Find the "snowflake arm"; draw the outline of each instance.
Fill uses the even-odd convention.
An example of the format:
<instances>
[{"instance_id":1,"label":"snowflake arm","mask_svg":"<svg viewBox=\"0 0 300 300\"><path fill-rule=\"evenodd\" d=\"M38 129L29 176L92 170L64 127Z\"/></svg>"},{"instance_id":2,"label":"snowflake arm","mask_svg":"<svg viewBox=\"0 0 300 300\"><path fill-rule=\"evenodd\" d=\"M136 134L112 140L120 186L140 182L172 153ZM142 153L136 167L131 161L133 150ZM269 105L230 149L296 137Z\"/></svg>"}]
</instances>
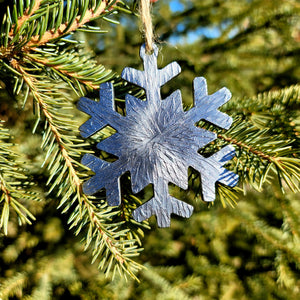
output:
<instances>
[{"instance_id":1,"label":"snowflake arm","mask_svg":"<svg viewBox=\"0 0 300 300\"><path fill-rule=\"evenodd\" d=\"M124 162L122 160L118 160L113 163L109 163L100 159L95 156L90 154L85 154L82 159L82 163L91 169L96 174L83 184L83 192L88 195L94 194L103 188L107 189L106 190L107 201L110 206L116 206L120 205L121 201L120 182L119 178L126 170Z\"/></svg>"},{"instance_id":2,"label":"snowflake arm","mask_svg":"<svg viewBox=\"0 0 300 300\"><path fill-rule=\"evenodd\" d=\"M188 113L189 117L195 122L197 122L202 119L203 119L220 127L228 130L232 123L232 118L229 116L219 111L218 108L230 100L231 96L230 92L227 88L223 88L211 95L208 95L207 90L207 84L205 78L201 77L196 77L193 82L194 90L194 107L189 110Z\"/></svg>"},{"instance_id":3,"label":"snowflake arm","mask_svg":"<svg viewBox=\"0 0 300 300\"><path fill-rule=\"evenodd\" d=\"M143 44L140 50L140 57L142 58L144 66L144 71L140 71L132 68L124 68L121 77L127 81L137 85L145 89L147 101L151 102L153 104L161 100L160 91L160 87L177 75L182 71L178 63L176 62L171 63L161 70L157 69L157 63L158 49L156 45L153 45L153 54L151 55L146 54L145 48Z\"/></svg>"},{"instance_id":4,"label":"snowflake arm","mask_svg":"<svg viewBox=\"0 0 300 300\"><path fill-rule=\"evenodd\" d=\"M133 212L133 216L139 223L147 219L153 215L156 215L157 221L159 227L169 227L171 218L170 217L172 213L173 213L179 216L187 218L190 217L193 211L193 207L192 206L169 195L168 186L168 182L162 178L158 178L154 184L155 187L154 192L154 197L138 208Z\"/></svg>"},{"instance_id":5,"label":"snowflake arm","mask_svg":"<svg viewBox=\"0 0 300 300\"><path fill-rule=\"evenodd\" d=\"M82 125L81 125L79 129L82 136L86 138L94 134L106 126L109 125L115 128L122 126L122 116L114 110L114 93L112 83L102 83L100 90L100 97L101 101L97 102L84 97L81 98L77 105L78 109L90 115L92 117Z\"/></svg>"},{"instance_id":6,"label":"snowflake arm","mask_svg":"<svg viewBox=\"0 0 300 300\"><path fill-rule=\"evenodd\" d=\"M211 202L215 200L215 186L217 182L233 187L237 184L238 180L238 175L224 168L223 165L227 163L231 159L235 156L235 149L231 146L226 146L216 153L209 157L205 158L200 155L193 156L191 162L191 166L200 173L201 177L202 192L203 200L207 202Z\"/></svg>"}]
</instances>

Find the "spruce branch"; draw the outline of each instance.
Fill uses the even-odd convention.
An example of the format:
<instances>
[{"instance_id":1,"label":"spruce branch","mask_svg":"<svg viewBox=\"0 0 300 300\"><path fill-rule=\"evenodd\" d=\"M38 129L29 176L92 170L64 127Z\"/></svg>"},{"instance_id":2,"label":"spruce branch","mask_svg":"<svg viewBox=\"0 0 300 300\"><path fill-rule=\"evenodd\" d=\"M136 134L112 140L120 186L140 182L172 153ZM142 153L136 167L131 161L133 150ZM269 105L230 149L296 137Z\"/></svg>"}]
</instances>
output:
<instances>
[{"instance_id":1,"label":"spruce branch","mask_svg":"<svg viewBox=\"0 0 300 300\"><path fill-rule=\"evenodd\" d=\"M298 278L294 276L293 272L290 266L289 261L286 256L281 252L283 251L278 251L275 260L275 265L277 273L278 280L276 281L280 284L281 288L283 286L289 289L293 290L297 285Z\"/></svg>"},{"instance_id":2,"label":"spruce branch","mask_svg":"<svg viewBox=\"0 0 300 300\"><path fill-rule=\"evenodd\" d=\"M271 175L276 174L282 187L283 192L284 191L283 182L294 192L299 191L300 176L299 174L300 160L298 157L298 151L292 147L293 140L287 139L283 136L278 136L272 135L267 129L259 129L250 123L238 118L230 130L225 133L219 133L218 137L222 140L238 147L237 158L234 160L235 164L234 168L238 171L242 179L259 190L261 190L263 184L268 180Z\"/></svg>"},{"instance_id":3,"label":"spruce branch","mask_svg":"<svg viewBox=\"0 0 300 300\"><path fill-rule=\"evenodd\" d=\"M100 16L109 5L112 1L102 0L100 4L90 9L85 9L82 15L78 15L74 20L71 20L62 24L57 28L52 29L45 32L42 36L38 35L32 36L30 40L27 44L28 47L35 46L40 46L45 44L51 40L58 38L67 34L81 27L86 23ZM85 6L88 6L89 1L85 1Z\"/></svg>"},{"instance_id":4,"label":"spruce branch","mask_svg":"<svg viewBox=\"0 0 300 300\"><path fill-rule=\"evenodd\" d=\"M12 210L17 214L20 224L30 224L35 218L31 212L26 207L26 202L36 200L37 198L36 194L30 191L30 185L24 171L18 163L17 160L19 155L11 150L12 144L7 141L11 138L7 129L4 128L2 123L0 123L0 208L1 212L0 223L0 229L2 229L7 236L8 230L8 224L10 216L10 211Z\"/></svg>"},{"instance_id":5,"label":"spruce branch","mask_svg":"<svg viewBox=\"0 0 300 300\"><path fill-rule=\"evenodd\" d=\"M240 209L239 212L234 214L238 219L240 219L242 224L246 227L248 231L252 231L256 235L262 239L265 243L274 247L274 249L280 250L286 254L286 255L292 259L298 264L300 263L299 252L299 247L295 246L296 242L290 237L287 238L285 235L282 235L279 229L272 227L264 221L259 219L255 216L246 211L246 209Z\"/></svg>"},{"instance_id":6,"label":"spruce branch","mask_svg":"<svg viewBox=\"0 0 300 300\"><path fill-rule=\"evenodd\" d=\"M22 15L22 11L20 11L20 16L17 20L17 24L13 24L12 28L9 33L10 37L13 38L15 32L19 31L23 25L23 24L27 22L32 15L38 10L42 2L42 0L34 0L36 1L32 1L32 6L27 8L23 14Z\"/></svg>"},{"instance_id":7,"label":"spruce branch","mask_svg":"<svg viewBox=\"0 0 300 300\"><path fill-rule=\"evenodd\" d=\"M242 101L239 99L232 99L231 103L227 103L224 109L234 115L240 116L240 117L250 121L255 126L261 129L267 129L274 134L283 134L291 139L295 139L297 144L299 144L299 140L300 122L299 118L300 104L300 85L293 85L283 89L258 94L257 96L244 98Z\"/></svg>"},{"instance_id":8,"label":"spruce branch","mask_svg":"<svg viewBox=\"0 0 300 300\"><path fill-rule=\"evenodd\" d=\"M85 177L79 169L84 167L77 160L81 157L83 153L89 153L84 148L85 144L73 134L78 131L78 126L76 122L69 121L67 110L69 106L69 101L64 98L62 90L60 90L56 83L50 81L40 80L29 73L21 66L14 62L15 68L22 74L24 81L28 86L40 110L46 121L46 128L42 145L43 149L47 150L46 158L48 167L50 174L48 183L52 182L49 192L59 187L57 194L61 197L60 207L64 207L64 212L68 211L72 206L72 212L69 220L70 224L70 228L76 228L76 234L79 234L83 229L87 229L86 248L93 242L94 246L93 255L95 259L100 258L99 267L108 273L112 270L114 274L117 270L122 274L126 273L135 278L135 273L142 267L137 263L130 258L138 255L139 251L136 245L136 240L127 237L128 229L121 229L121 225L120 221L110 223L111 218L118 212L113 212L111 208L105 207L99 207L93 204L92 198L85 195L82 191L82 178Z\"/></svg>"},{"instance_id":9,"label":"spruce branch","mask_svg":"<svg viewBox=\"0 0 300 300\"><path fill-rule=\"evenodd\" d=\"M21 298L23 294L23 290L27 282L28 278L25 273L18 273L13 276L9 277L4 283L0 285L0 295L1 299L6 300L11 299L11 297L16 296L19 298Z\"/></svg>"},{"instance_id":10,"label":"spruce branch","mask_svg":"<svg viewBox=\"0 0 300 300\"><path fill-rule=\"evenodd\" d=\"M231 129L225 133L218 130L218 137L221 141L235 145L238 149L234 167L241 175L241 179L260 190L264 182L268 182L271 177L277 176L283 192L285 190L284 183L291 191L296 192L300 190L300 177L299 170L300 166L299 151L299 130L300 88L298 84L287 88L276 91L267 92L258 95L252 98L247 98L242 101L238 99L234 99L229 103L225 105L224 109L235 116L235 121Z\"/></svg>"},{"instance_id":11,"label":"spruce branch","mask_svg":"<svg viewBox=\"0 0 300 300\"><path fill-rule=\"evenodd\" d=\"M12 59L10 58L20 59L24 53L29 53L36 50L36 48L41 47L54 40L62 40L64 36L68 35L79 29L91 32L99 32L100 28L87 25L90 21L100 17L104 17L108 14L112 13L115 4L122 1L110 0L104 0L98 1L94 0L74 1L44 1L37 0L33 1L26 1L23 7L19 2L13 4L12 11L7 6L7 12L0 26L1 33L0 38L0 59Z\"/></svg>"},{"instance_id":12,"label":"spruce branch","mask_svg":"<svg viewBox=\"0 0 300 300\"><path fill-rule=\"evenodd\" d=\"M74 48L64 53L60 53L55 49L50 49L57 51L43 50L41 54L37 49L37 53L31 54L27 54L26 56L33 64L37 64L42 67L48 67L63 80L67 82L74 91L78 94L79 85L81 84L91 89L98 89L100 84L105 81L111 80L116 75L111 70L107 70L100 64L96 64L96 61L79 49L79 51L73 47ZM82 96L82 91L80 93Z\"/></svg>"}]
</instances>

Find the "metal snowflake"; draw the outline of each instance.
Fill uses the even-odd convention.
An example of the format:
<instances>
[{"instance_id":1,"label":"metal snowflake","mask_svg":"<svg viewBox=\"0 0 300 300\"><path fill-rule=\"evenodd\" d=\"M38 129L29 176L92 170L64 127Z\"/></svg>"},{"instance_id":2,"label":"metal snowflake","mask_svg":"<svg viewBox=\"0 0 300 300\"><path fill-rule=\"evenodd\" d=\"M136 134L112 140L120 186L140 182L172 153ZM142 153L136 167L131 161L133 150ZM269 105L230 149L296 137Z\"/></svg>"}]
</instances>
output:
<instances>
[{"instance_id":1,"label":"metal snowflake","mask_svg":"<svg viewBox=\"0 0 300 300\"><path fill-rule=\"evenodd\" d=\"M194 107L185 112L182 107L181 92L177 90L164 100L161 99L160 87L180 73L180 67L175 61L159 71L157 67L158 48L154 45L154 53L150 55L145 53L145 47L141 46L140 55L144 63L144 71L140 71L130 68L125 68L122 74L122 78L145 89L146 93L146 102L127 94L126 98L126 116L121 115L115 111L113 87L111 83L105 83L100 85L100 103L82 97L78 104L78 108L92 117L80 127L81 134L85 139L108 125L114 128L118 132L97 144L97 148L117 156L118 160L112 163L104 161L93 155L87 154L82 158L82 163L90 168L96 174L82 185L84 193L91 195L103 188L106 189L107 201L110 206L116 206L121 204L120 185L120 176L129 170L131 176L132 190L135 194L151 183L154 185L154 197L136 209L133 213L134 219L140 222L156 214L158 227L168 227L170 223L170 215L173 213L183 217L189 217L193 210L192 206L169 195L168 184L172 183L183 189L188 189L188 166L200 172L201 178L203 200L209 202L215 200L215 186L216 182L233 187L238 182L238 176L222 166L236 154L232 146L227 146L208 158L201 156L197 150L216 139L216 134L206 130L196 127L195 123L202 119L210 122L224 129L228 129L232 122L232 118L217 109L230 99L231 95L229 89L223 88L212 95L207 94L206 80L202 77L194 78Z\"/></svg>"}]
</instances>

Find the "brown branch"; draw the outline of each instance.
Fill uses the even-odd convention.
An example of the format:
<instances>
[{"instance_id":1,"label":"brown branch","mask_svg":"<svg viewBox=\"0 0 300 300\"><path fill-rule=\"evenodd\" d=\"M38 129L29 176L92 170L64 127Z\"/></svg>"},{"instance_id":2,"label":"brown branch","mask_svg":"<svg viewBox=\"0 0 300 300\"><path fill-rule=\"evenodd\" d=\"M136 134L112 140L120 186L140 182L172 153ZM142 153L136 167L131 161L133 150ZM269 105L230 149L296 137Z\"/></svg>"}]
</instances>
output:
<instances>
[{"instance_id":1,"label":"brown branch","mask_svg":"<svg viewBox=\"0 0 300 300\"><path fill-rule=\"evenodd\" d=\"M10 203L12 198L8 189L6 186L4 179L0 173L0 188L5 195L5 197L4 195L6 202L9 204Z\"/></svg>"},{"instance_id":2,"label":"brown branch","mask_svg":"<svg viewBox=\"0 0 300 300\"><path fill-rule=\"evenodd\" d=\"M28 54L27 57L32 61L37 62L48 67L50 67L63 74L68 76L69 77L74 78L87 86L92 89L97 89L99 88L99 84L94 84L92 80L84 80L78 77L80 76L75 72L69 72L60 68L55 64L53 64L47 59L39 59Z\"/></svg>"},{"instance_id":3,"label":"brown branch","mask_svg":"<svg viewBox=\"0 0 300 300\"><path fill-rule=\"evenodd\" d=\"M257 150L252 147L233 138L223 136L222 134L218 134L218 138L219 138L226 141L230 143L238 146L238 147L246 149L252 153L262 158L267 160L272 163L275 163L279 161L279 158L268 155L261 151Z\"/></svg>"},{"instance_id":4,"label":"brown branch","mask_svg":"<svg viewBox=\"0 0 300 300\"><path fill-rule=\"evenodd\" d=\"M67 31L66 29L69 25L67 22L63 24L60 25L56 31L53 29L45 32L43 36L41 38L39 35L35 36L33 36L29 42L28 41L27 46L38 46L46 44L48 42L53 39L57 38L61 36L69 33L84 25L84 24L101 15L105 9L108 5L107 1L106 0L102 0L101 4L96 11L93 11L93 9L87 10L84 16L80 22L81 16L81 15L77 16Z\"/></svg>"},{"instance_id":5,"label":"brown branch","mask_svg":"<svg viewBox=\"0 0 300 300\"><path fill-rule=\"evenodd\" d=\"M22 53L28 52L36 46L40 46L45 44L51 40L60 37L69 33L77 29L90 21L95 18L99 17L108 6L111 1L109 0L102 0L101 4L95 12L93 9L87 10L84 16L80 22L81 15L77 16L74 20L70 27L66 30L69 24L67 23L61 24L57 30L53 29L45 32L41 38L39 35L34 36L29 40L27 44L21 48ZM28 8L25 12L23 16L19 19L17 27L19 30L21 27L40 6L42 0L36 0L36 1L30 13L28 13ZM15 50L15 48L12 44L7 47L8 48L0 47L0 59L7 58L12 59L20 50ZM84 82L78 78L78 80L84 83L93 89L98 88L90 82ZM13 38L14 34L14 26L8 34ZM67 73L62 70L59 70L63 73ZM73 74L76 75L76 73Z\"/></svg>"},{"instance_id":6,"label":"brown branch","mask_svg":"<svg viewBox=\"0 0 300 300\"><path fill-rule=\"evenodd\" d=\"M15 69L17 69L23 76L24 80L29 87L34 97L37 101L47 120L51 130L60 148L62 155L65 160L67 166L68 166L71 176L72 174L73 181L77 188L81 188L81 181L76 172L73 165L73 161L74 161L69 155L67 151L64 146L63 139L62 141L61 135L56 127L55 127L51 113L47 110L47 105L40 96L34 85L34 83L35 79L30 77L22 67L18 64L16 60L15 60L11 62L11 63Z\"/></svg>"},{"instance_id":7,"label":"brown branch","mask_svg":"<svg viewBox=\"0 0 300 300\"><path fill-rule=\"evenodd\" d=\"M62 154L70 173L77 190L80 195L80 199L82 199L85 206L89 212L89 216L91 221L100 233L105 241L106 245L110 248L112 252L120 263L123 264L125 260L115 244L102 228L101 224L96 216L93 208L86 197L82 191L81 181L73 165L74 160L70 157L65 147L62 139L60 134L58 130L53 123L53 118L51 114L47 109L47 105L40 96L34 85L36 79L29 76L24 69L20 66L15 59L12 63L13 67L19 71L23 76L24 80L29 87L34 97L38 103L48 122L51 130L58 144Z\"/></svg>"},{"instance_id":8,"label":"brown branch","mask_svg":"<svg viewBox=\"0 0 300 300\"><path fill-rule=\"evenodd\" d=\"M91 218L97 229L100 233L105 241L106 245L110 248L114 248L113 253L115 254L117 261L119 261L122 265L125 261L125 260L122 256L122 255L118 249L113 243L107 234L104 232L98 219L95 215L94 211L90 211L92 210L88 208L89 213Z\"/></svg>"},{"instance_id":9,"label":"brown branch","mask_svg":"<svg viewBox=\"0 0 300 300\"><path fill-rule=\"evenodd\" d=\"M43 0L36 0L29 14L29 8L26 10L22 17L18 19L17 28L17 32L25 22L38 10L42 1ZM9 33L9 36L13 37L13 31L14 33L15 26L13 26Z\"/></svg>"}]
</instances>

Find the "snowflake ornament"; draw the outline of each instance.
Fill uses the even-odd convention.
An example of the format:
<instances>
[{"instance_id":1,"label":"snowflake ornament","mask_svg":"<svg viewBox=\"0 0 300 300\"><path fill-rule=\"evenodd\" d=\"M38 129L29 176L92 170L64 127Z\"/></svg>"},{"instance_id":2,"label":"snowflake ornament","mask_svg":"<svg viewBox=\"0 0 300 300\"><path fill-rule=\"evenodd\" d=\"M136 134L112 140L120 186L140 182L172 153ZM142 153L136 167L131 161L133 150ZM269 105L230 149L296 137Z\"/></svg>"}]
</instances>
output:
<instances>
[{"instance_id":1,"label":"snowflake ornament","mask_svg":"<svg viewBox=\"0 0 300 300\"><path fill-rule=\"evenodd\" d=\"M209 157L203 157L197 151L217 138L216 134L195 126L195 123L202 119L227 130L231 126L232 118L217 109L231 98L231 92L224 87L212 95L208 95L206 81L203 77L194 78L194 107L183 112L181 94L178 89L165 99L161 99L160 89L163 85L181 72L180 66L175 61L162 69L157 68L158 47L154 45L154 52L150 55L146 54L144 44L139 52L144 64L144 71L129 68L125 68L122 73L122 78L143 88L146 92L146 101L141 100L129 94L126 95L126 116L120 115L114 108L114 93L112 83L105 83L100 85L100 102L96 102L86 98L81 98L78 104L79 109L92 117L79 128L81 134L85 139L108 125L114 128L117 132L108 138L98 143L96 148L111 153L119 158L113 163L106 162L91 154L84 155L82 162L96 174L82 185L84 193L91 195L103 188L106 189L107 201L110 206L117 206L121 204L120 183L120 176L126 172L130 172L133 193L137 193L151 183L154 187L154 197L133 211L133 218L140 222L156 214L158 227L169 227L171 213L184 217L190 217L193 210L192 206L169 195L168 183L172 183L183 189L188 189L188 166L200 172L201 178L203 200L208 202L215 201L215 189L216 181L231 187L236 186L239 176L223 167L235 154L233 146L226 146L216 153Z\"/></svg>"}]
</instances>

